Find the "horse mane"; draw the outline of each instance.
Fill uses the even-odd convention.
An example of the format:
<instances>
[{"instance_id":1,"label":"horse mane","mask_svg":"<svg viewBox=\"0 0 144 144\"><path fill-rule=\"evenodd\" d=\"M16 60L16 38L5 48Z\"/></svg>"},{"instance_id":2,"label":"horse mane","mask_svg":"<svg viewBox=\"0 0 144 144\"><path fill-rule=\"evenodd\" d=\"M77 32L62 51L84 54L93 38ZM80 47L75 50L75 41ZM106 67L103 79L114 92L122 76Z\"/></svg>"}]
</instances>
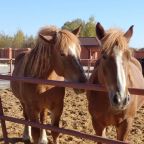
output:
<instances>
[{"instance_id":1,"label":"horse mane","mask_svg":"<svg viewBox=\"0 0 144 144\"><path fill-rule=\"evenodd\" d=\"M56 43L56 47L59 47L61 52L62 48L63 50L64 51L66 50L64 49L69 47L69 45L73 45L75 43L79 49L80 51L80 43L78 38L72 33L67 30L63 29L64 30L59 31L58 36L57 34L58 40Z\"/></svg>"},{"instance_id":2,"label":"horse mane","mask_svg":"<svg viewBox=\"0 0 144 144\"><path fill-rule=\"evenodd\" d=\"M49 58L51 54L50 50L51 50L52 45L48 43L47 43L39 37L39 34L48 35L52 36L56 33L57 29L56 27L52 26L48 27L45 27L41 28L39 32L38 33L36 44L34 48L26 55L25 56L25 62L26 60L25 65L27 65L23 67L25 67L25 71L24 74L25 76L38 77L42 77L42 75L44 76L47 71L48 73L50 62L50 58Z\"/></svg>"},{"instance_id":3,"label":"horse mane","mask_svg":"<svg viewBox=\"0 0 144 144\"><path fill-rule=\"evenodd\" d=\"M103 41L102 53L103 52L109 55L110 54L111 54L114 48L114 45L118 45L116 46L121 50L130 52L129 48L128 47L128 42L126 38L124 37L124 33L123 31L119 29L114 28L109 30L106 32L104 39L103 37L103 39L104 43Z\"/></svg>"},{"instance_id":4,"label":"horse mane","mask_svg":"<svg viewBox=\"0 0 144 144\"><path fill-rule=\"evenodd\" d=\"M24 66L25 68L25 76L37 77L41 78L48 77L48 72L50 71L51 65L51 59L54 47L61 49L67 47L72 43L79 43L79 42L76 36L73 35L73 34L66 30L61 30L54 26L49 26L41 28L39 32L38 31L38 35L35 47L26 55L25 56L27 62L25 62L26 66ZM46 36L52 36L54 37L54 41L50 43L51 42L46 42L42 39L40 38L39 34ZM29 58L26 58L27 57Z\"/></svg>"}]
</instances>

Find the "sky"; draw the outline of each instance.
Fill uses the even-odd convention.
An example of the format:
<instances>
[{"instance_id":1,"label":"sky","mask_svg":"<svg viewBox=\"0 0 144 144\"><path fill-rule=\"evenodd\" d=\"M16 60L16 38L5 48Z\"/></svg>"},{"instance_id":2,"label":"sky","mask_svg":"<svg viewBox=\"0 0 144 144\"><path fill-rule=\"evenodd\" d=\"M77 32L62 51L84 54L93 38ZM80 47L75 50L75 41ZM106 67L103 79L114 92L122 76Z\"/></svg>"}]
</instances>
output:
<instances>
[{"instance_id":1,"label":"sky","mask_svg":"<svg viewBox=\"0 0 144 144\"><path fill-rule=\"evenodd\" d=\"M95 17L96 22L100 22L103 26L105 30L106 30L112 27L116 27L120 28L126 32L130 26L134 24L134 32L130 42L130 47L140 48L144 47L144 0L70 0L22 0L0 0L0 32L10 35L14 35L18 29L22 30L25 34L30 35L36 35L40 27L47 25L55 25L60 28L65 22L73 20L79 18L86 21L92 16Z\"/></svg>"}]
</instances>

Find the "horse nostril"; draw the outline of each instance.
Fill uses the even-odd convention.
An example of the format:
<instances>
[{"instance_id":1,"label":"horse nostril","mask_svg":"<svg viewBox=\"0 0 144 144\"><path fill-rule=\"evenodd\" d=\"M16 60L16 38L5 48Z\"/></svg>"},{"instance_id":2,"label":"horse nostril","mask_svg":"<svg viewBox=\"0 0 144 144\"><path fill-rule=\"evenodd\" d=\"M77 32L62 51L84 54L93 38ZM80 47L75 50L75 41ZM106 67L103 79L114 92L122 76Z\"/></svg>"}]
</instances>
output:
<instances>
[{"instance_id":1,"label":"horse nostril","mask_svg":"<svg viewBox=\"0 0 144 144\"><path fill-rule=\"evenodd\" d=\"M130 100L130 96L129 95L125 98L124 102L125 106Z\"/></svg>"},{"instance_id":2,"label":"horse nostril","mask_svg":"<svg viewBox=\"0 0 144 144\"><path fill-rule=\"evenodd\" d=\"M82 83L86 83L87 81L87 79L85 75L84 75L80 77L79 82Z\"/></svg>"},{"instance_id":3,"label":"horse nostril","mask_svg":"<svg viewBox=\"0 0 144 144\"><path fill-rule=\"evenodd\" d=\"M120 97L119 99L118 95L115 94L113 100L114 103L116 104L120 104Z\"/></svg>"},{"instance_id":4,"label":"horse nostril","mask_svg":"<svg viewBox=\"0 0 144 144\"><path fill-rule=\"evenodd\" d=\"M127 101L130 101L130 95L127 96Z\"/></svg>"}]
</instances>

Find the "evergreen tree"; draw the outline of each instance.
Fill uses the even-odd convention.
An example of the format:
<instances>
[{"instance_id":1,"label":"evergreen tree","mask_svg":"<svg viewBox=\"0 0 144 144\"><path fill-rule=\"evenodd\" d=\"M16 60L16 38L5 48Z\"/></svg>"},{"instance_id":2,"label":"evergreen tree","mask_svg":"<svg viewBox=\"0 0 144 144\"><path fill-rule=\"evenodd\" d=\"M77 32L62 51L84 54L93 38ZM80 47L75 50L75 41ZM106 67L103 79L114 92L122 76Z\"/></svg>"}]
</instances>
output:
<instances>
[{"instance_id":1,"label":"evergreen tree","mask_svg":"<svg viewBox=\"0 0 144 144\"><path fill-rule=\"evenodd\" d=\"M95 37L96 35L95 30L96 22L94 17L90 17L88 21L85 25L84 32L84 36L87 37Z\"/></svg>"},{"instance_id":2,"label":"evergreen tree","mask_svg":"<svg viewBox=\"0 0 144 144\"><path fill-rule=\"evenodd\" d=\"M0 48L6 48L11 47L13 39L13 37L3 34L5 33L0 33Z\"/></svg>"},{"instance_id":3,"label":"evergreen tree","mask_svg":"<svg viewBox=\"0 0 144 144\"><path fill-rule=\"evenodd\" d=\"M18 30L16 34L15 33L12 45L13 48L22 48L25 38L24 33L20 30Z\"/></svg>"},{"instance_id":4,"label":"evergreen tree","mask_svg":"<svg viewBox=\"0 0 144 144\"><path fill-rule=\"evenodd\" d=\"M23 44L23 48L33 48L35 45L36 39L31 35L30 37L26 36L25 39L24 43Z\"/></svg>"},{"instance_id":5,"label":"evergreen tree","mask_svg":"<svg viewBox=\"0 0 144 144\"><path fill-rule=\"evenodd\" d=\"M85 21L80 19L76 19L70 22L69 21L64 23L64 26L63 24L62 29L67 29L71 31L78 27L78 26L82 25L82 29L80 33L80 37L95 37L96 36L95 29L96 22L94 17L90 17L88 21L86 23Z\"/></svg>"},{"instance_id":6,"label":"evergreen tree","mask_svg":"<svg viewBox=\"0 0 144 144\"><path fill-rule=\"evenodd\" d=\"M63 24L62 29L66 29L70 31L71 31L80 26L81 25L82 25L82 29L80 33L80 36L83 36L83 30L85 23L83 20L79 19L76 19L70 22L69 21L64 23L64 26Z\"/></svg>"}]
</instances>

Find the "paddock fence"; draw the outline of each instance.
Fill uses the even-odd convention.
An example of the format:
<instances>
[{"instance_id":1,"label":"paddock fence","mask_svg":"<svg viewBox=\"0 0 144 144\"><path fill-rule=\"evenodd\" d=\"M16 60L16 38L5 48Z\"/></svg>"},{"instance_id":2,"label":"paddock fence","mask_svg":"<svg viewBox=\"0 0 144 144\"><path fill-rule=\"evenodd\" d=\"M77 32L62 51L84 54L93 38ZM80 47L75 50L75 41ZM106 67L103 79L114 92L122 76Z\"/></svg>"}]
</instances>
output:
<instances>
[{"instance_id":1,"label":"paddock fence","mask_svg":"<svg viewBox=\"0 0 144 144\"><path fill-rule=\"evenodd\" d=\"M44 129L53 131L58 132L65 134L74 136L86 139L91 140L95 142L101 142L109 144L128 144L128 143L116 140L109 139L98 136L87 134L80 132L68 129L60 128L52 126L49 124L45 125L38 123L31 122L20 119L15 118L13 117L5 116L3 110L2 102L1 101L1 96L0 99L0 115L2 130L4 143L7 144L9 144L10 140L9 140L5 121L8 121L20 124L28 125L31 126ZM34 79L30 77L16 77L8 75L0 75L0 79L5 80L15 81L19 81L28 83L37 84L46 84L55 86L60 87L65 87L81 89L90 90L100 91L104 91L106 90L104 86L99 85L95 84L74 83L72 82L55 81L39 79ZM140 95L144 95L144 89L129 88L130 93Z\"/></svg>"},{"instance_id":2,"label":"paddock fence","mask_svg":"<svg viewBox=\"0 0 144 144\"><path fill-rule=\"evenodd\" d=\"M97 61L100 55L100 50L96 47L91 47L87 48L82 46L81 57L81 63L83 66L86 74L89 79L89 77L94 67L94 65L96 61L96 59ZM8 63L10 67L10 71L9 74L13 73L12 72L12 63L14 63L14 58L15 60L16 56L23 52L26 52L31 50L31 48L0 48L0 63ZM138 51L134 51L134 56L138 59L144 59L144 51L140 51L136 50Z\"/></svg>"},{"instance_id":3,"label":"paddock fence","mask_svg":"<svg viewBox=\"0 0 144 144\"><path fill-rule=\"evenodd\" d=\"M96 61L96 59L80 59L81 62L84 70L88 78L89 78L94 68L94 64ZM12 74L13 68L13 64L15 60L15 58L0 58L0 65L2 63L6 63L7 64L9 68L9 72L8 72L10 76Z\"/></svg>"},{"instance_id":4,"label":"paddock fence","mask_svg":"<svg viewBox=\"0 0 144 144\"><path fill-rule=\"evenodd\" d=\"M45 84L52 85L60 87L67 87L81 89L90 90L101 91L105 91L105 88L102 86L94 84L82 84L66 82L56 81L45 80L39 79L35 79L28 77L15 77L11 76L12 72L12 65L14 62L16 56L23 51L27 51L31 50L29 48L25 49L20 49L22 50L16 49L18 50L12 50L12 48L8 48L7 50L1 50L0 52L0 62L9 64L9 74L7 75L1 75L0 73L0 79L3 80L15 81L19 81L36 84ZM60 128L49 125L51 124L44 125L37 123L26 121L22 119L18 119L13 117L5 116L3 110L3 108L1 100L1 95L0 97L0 117L2 130L3 136L3 140L5 144L9 144L11 141L12 143L11 139L8 138L8 134L7 132L6 125L5 121L8 121L20 124L27 125L39 128L41 128L53 131L59 132L65 134L74 136L86 139L91 140L95 142L101 142L109 144L128 144L125 142L114 140L108 139L94 135L91 135L76 131L68 129ZM81 60L82 64L87 75L88 78L93 70L94 64L97 59L91 58L91 57L86 59L82 58ZM130 93L135 94L140 96L144 95L144 89L129 88ZM144 52L143 54L139 52L134 55L139 58L144 57ZM3 52L1 52L1 51L5 51Z\"/></svg>"}]
</instances>

